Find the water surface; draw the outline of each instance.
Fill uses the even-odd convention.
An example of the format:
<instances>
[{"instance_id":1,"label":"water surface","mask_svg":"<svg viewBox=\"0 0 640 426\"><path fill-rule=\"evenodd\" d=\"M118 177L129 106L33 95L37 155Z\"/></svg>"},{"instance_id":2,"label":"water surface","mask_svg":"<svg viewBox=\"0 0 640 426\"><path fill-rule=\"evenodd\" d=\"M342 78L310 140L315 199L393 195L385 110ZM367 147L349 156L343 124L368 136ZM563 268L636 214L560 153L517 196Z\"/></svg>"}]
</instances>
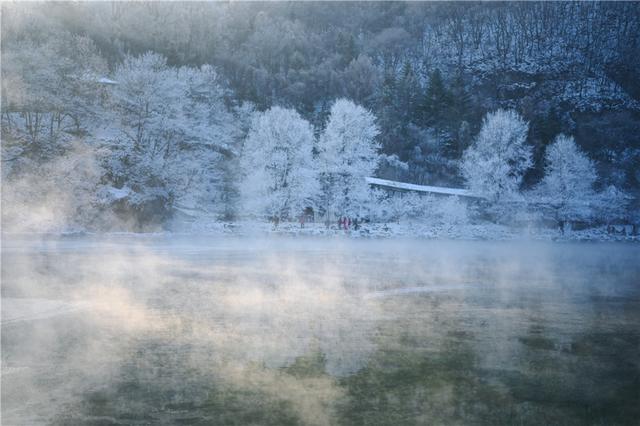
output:
<instances>
[{"instance_id":1,"label":"water surface","mask_svg":"<svg viewBox=\"0 0 640 426\"><path fill-rule=\"evenodd\" d=\"M278 238L256 240L186 236L119 236L101 237L3 237L2 268L2 422L8 425L142 425L151 424L236 425L537 424L635 424L640 416L640 251L636 244L600 243L465 242Z\"/></svg>"}]
</instances>

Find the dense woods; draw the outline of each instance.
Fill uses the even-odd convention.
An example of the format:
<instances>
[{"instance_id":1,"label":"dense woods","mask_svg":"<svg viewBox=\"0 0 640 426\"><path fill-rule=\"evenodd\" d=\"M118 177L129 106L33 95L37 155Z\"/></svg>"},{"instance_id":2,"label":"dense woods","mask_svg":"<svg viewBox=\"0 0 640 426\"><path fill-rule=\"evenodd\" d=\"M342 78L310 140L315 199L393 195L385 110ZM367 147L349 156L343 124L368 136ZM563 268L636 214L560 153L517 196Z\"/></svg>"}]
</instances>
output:
<instances>
[{"instance_id":1,"label":"dense woods","mask_svg":"<svg viewBox=\"0 0 640 426\"><path fill-rule=\"evenodd\" d=\"M635 220L640 174L640 5L636 3L565 2L489 3L253 3L141 2L29 4L2 2L2 163L4 220L18 221L23 210L38 211L49 221L72 217L75 223L110 229L127 217L133 230L168 221L177 210L228 220L247 214L292 216L308 204L325 213L364 215L368 189L361 178L370 175L418 184L466 187L488 196L499 218L516 195L548 204L555 219ZM433 200L397 202L383 197L384 212L375 212L381 219L434 211ZM608 212L585 212L584 203L609 206ZM495 151L513 153L513 159L493 159ZM500 142L504 127L515 134ZM573 166L569 176L564 163ZM494 161L507 167L499 171Z\"/></svg>"}]
</instances>

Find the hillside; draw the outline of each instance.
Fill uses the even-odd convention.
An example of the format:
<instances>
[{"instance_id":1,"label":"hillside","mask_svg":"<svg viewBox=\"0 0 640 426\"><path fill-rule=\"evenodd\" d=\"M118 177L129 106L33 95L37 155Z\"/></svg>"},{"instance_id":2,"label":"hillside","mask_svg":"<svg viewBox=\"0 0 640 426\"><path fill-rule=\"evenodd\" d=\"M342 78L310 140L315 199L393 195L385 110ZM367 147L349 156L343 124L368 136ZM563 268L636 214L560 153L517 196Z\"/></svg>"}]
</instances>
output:
<instances>
[{"instance_id":1,"label":"hillside","mask_svg":"<svg viewBox=\"0 0 640 426\"><path fill-rule=\"evenodd\" d=\"M421 185L466 186L460 165L463 153L474 143L487 113L501 109L517 111L528 124L526 143L531 147L532 161L521 182L522 192L535 188L545 176L545 149L560 132L574 137L577 145L597 166L596 191L612 186L637 199L640 186L640 4L591 2L469 3L288 3L2 3L2 123L3 199L10 204L24 205L31 194L49 193L45 210L52 216L69 215L108 229L112 217L134 216L135 223L160 223L169 219L174 205L201 209L220 218L235 218L240 212L241 153L254 116L276 106L294 110L311 125L312 136L320 141L336 99L345 98L373 113L378 131L376 141L383 155L374 172L377 177ZM72 176L60 173L75 166ZM113 196L128 190L132 196Z\"/></svg>"}]
</instances>

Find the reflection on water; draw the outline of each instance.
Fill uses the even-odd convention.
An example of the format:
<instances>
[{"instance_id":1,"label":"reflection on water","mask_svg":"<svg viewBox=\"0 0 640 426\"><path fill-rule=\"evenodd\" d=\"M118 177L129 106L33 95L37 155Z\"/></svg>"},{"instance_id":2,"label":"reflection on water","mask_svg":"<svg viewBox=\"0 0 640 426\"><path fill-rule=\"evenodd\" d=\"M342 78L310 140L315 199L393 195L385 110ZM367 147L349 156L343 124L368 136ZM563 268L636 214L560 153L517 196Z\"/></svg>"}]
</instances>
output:
<instances>
[{"instance_id":1,"label":"reflection on water","mask_svg":"<svg viewBox=\"0 0 640 426\"><path fill-rule=\"evenodd\" d=\"M255 424L364 424L634 424L640 416L640 248L622 244L551 244L267 239L263 240L116 236L108 238L4 239L2 266L2 421L6 425Z\"/></svg>"}]
</instances>

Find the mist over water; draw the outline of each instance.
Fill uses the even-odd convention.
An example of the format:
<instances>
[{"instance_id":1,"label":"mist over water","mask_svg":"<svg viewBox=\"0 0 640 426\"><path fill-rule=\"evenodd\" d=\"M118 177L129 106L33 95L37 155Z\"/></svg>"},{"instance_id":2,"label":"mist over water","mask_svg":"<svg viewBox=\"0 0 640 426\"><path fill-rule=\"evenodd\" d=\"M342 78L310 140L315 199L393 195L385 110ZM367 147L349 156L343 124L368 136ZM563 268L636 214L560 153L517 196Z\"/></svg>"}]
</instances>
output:
<instances>
[{"instance_id":1,"label":"mist over water","mask_svg":"<svg viewBox=\"0 0 640 426\"><path fill-rule=\"evenodd\" d=\"M2 238L2 425L165 424L633 424L640 414L640 248L623 243L563 244L516 242L467 242L276 238L265 239L114 235L97 237Z\"/></svg>"},{"instance_id":2,"label":"mist over water","mask_svg":"<svg viewBox=\"0 0 640 426\"><path fill-rule=\"evenodd\" d=\"M239 2L0 2L0 251L0 424L9 426L140 425L640 425L640 16L640 2ZM586 239L619 243L561 243Z\"/></svg>"}]
</instances>

